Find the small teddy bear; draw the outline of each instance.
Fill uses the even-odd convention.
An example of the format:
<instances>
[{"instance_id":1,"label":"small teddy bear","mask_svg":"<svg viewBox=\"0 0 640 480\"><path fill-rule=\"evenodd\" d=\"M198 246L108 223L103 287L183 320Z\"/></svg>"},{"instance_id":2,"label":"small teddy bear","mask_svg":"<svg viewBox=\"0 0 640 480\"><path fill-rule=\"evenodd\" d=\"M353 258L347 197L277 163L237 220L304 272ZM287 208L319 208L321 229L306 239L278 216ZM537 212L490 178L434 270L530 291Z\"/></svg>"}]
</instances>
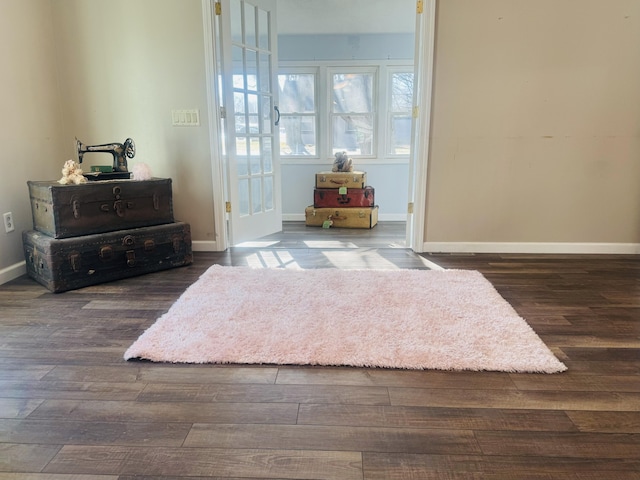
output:
<instances>
[{"instance_id":1,"label":"small teddy bear","mask_svg":"<svg viewBox=\"0 0 640 480\"><path fill-rule=\"evenodd\" d=\"M64 165L62 171L63 177L57 182L63 185L76 184L82 184L87 183L87 179L83 176L83 172L79 165L73 160L67 160Z\"/></svg>"},{"instance_id":2,"label":"small teddy bear","mask_svg":"<svg viewBox=\"0 0 640 480\"><path fill-rule=\"evenodd\" d=\"M349 172L353 171L352 159L347 157L346 151L341 152L337 152L335 155L335 160L333 164L332 171L335 172Z\"/></svg>"}]
</instances>

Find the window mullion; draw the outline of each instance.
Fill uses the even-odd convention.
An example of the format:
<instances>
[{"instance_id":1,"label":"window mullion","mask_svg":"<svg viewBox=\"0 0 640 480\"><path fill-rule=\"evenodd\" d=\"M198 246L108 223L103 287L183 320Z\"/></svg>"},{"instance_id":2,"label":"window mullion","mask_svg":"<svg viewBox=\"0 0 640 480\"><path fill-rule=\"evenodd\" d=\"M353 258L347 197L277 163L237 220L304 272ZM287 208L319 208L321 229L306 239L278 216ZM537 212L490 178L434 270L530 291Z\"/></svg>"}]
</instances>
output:
<instances>
[{"instance_id":1,"label":"window mullion","mask_svg":"<svg viewBox=\"0 0 640 480\"><path fill-rule=\"evenodd\" d=\"M378 157L386 156L388 150L387 146L389 143L391 126L389 121L388 106L390 102L389 95L389 73L388 68L384 65L380 65L379 69L378 80L379 84L377 93L378 103L377 101L378 108L377 129L380 133L377 138L378 143L377 147Z\"/></svg>"},{"instance_id":2,"label":"window mullion","mask_svg":"<svg viewBox=\"0 0 640 480\"><path fill-rule=\"evenodd\" d=\"M330 145L332 145L332 141L329 137L330 133L331 121L330 117L331 113L331 104L332 98L329 91L330 79L331 74L326 66L321 66L320 71L319 94L323 101L319 102L323 110L320 113L321 137L321 159L330 159Z\"/></svg>"}]
</instances>

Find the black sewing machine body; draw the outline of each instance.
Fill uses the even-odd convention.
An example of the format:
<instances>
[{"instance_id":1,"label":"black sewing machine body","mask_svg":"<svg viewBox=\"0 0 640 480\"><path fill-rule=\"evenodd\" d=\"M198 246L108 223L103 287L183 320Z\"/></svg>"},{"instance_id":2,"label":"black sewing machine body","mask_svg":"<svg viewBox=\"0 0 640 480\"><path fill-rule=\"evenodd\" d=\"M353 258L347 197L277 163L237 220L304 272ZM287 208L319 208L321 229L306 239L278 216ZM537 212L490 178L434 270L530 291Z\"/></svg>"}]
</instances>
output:
<instances>
[{"instance_id":1,"label":"black sewing machine body","mask_svg":"<svg viewBox=\"0 0 640 480\"><path fill-rule=\"evenodd\" d=\"M76 138L76 147L78 158L78 162L82 163L85 154L97 152L102 153L110 153L113 157L113 164L111 172L96 172L84 173L84 176L89 180L130 179L130 174L128 170L127 158L133 158L135 155L135 143L131 138L127 138L124 143L112 143L97 145L85 145Z\"/></svg>"}]
</instances>

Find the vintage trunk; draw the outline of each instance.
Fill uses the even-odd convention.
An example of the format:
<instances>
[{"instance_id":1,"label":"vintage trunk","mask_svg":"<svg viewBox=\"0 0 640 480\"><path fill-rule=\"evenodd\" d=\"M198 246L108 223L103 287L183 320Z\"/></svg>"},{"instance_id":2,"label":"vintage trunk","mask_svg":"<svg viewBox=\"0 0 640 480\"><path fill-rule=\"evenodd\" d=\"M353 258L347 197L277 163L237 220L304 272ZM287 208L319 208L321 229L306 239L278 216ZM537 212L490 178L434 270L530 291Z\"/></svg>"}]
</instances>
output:
<instances>
[{"instance_id":1,"label":"vintage trunk","mask_svg":"<svg viewBox=\"0 0 640 480\"><path fill-rule=\"evenodd\" d=\"M371 207L375 205L374 196L374 188L369 186L363 188L344 188L344 192L342 189L314 189L314 208L323 208L327 207L331 208L342 207Z\"/></svg>"},{"instance_id":2,"label":"vintage trunk","mask_svg":"<svg viewBox=\"0 0 640 480\"><path fill-rule=\"evenodd\" d=\"M332 188L334 189L342 187L351 188L364 188L366 183L366 172L356 171L351 172L322 172L316 173L316 181L315 188Z\"/></svg>"},{"instance_id":3,"label":"vintage trunk","mask_svg":"<svg viewBox=\"0 0 640 480\"><path fill-rule=\"evenodd\" d=\"M27 271L28 275L52 291L59 292L185 265L192 263L192 251L190 225L181 221L167 224L61 239L57 239L34 230L23 232L23 241Z\"/></svg>"},{"instance_id":4,"label":"vintage trunk","mask_svg":"<svg viewBox=\"0 0 640 480\"><path fill-rule=\"evenodd\" d=\"M357 208L317 208L310 206L305 209L305 222L307 226L329 226L333 228L359 228L368 229L372 228L377 224L378 218L378 206ZM331 222L326 225L325 222Z\"/></svg>"},{"instance_id":5,"label":"vintage trunk","mask_svg":"<svg viewBox=\"0 0 640 480\"><path fill-rule=\"evenodd\" d=\"M156 178L141 181L127 180L96 181L78 185L61 185L54 181L27 181L30 194L34 229L57 239L174 222L171 179Z\"/></svg>"}]
</instances>

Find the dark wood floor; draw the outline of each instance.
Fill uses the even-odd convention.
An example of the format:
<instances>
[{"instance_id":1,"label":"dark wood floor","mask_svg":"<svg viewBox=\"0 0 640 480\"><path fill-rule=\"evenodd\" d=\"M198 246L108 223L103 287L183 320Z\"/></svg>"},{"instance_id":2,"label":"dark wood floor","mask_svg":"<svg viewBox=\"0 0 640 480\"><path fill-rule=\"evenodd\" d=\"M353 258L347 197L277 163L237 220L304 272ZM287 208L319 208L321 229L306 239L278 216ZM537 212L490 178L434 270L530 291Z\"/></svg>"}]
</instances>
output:
<instances>
[{"instance_id":1,"label":"dark wood floor","mask_svg":"<svg viewBox=\"0 0 640 480\"><path fill-rule=\"evenodd\" d=\"M326 230L290 225L283 236L265 238L252 247L237 247L222 253L197 253L191 266L54 295L24 276L0 287L0 480L127 479L177 479L181 478L386 480L425 479L505 479L617 480L640 479L640 256L498 255L417 255L403 248L403 224L381 224L372 231ZM569 368L558 375L298 367L294 366L180 365L122 361L124 350L169 307L191 282L213 263L273 267L332 268L459 268L481 270Z\"/></svg>"}]
</instances>

